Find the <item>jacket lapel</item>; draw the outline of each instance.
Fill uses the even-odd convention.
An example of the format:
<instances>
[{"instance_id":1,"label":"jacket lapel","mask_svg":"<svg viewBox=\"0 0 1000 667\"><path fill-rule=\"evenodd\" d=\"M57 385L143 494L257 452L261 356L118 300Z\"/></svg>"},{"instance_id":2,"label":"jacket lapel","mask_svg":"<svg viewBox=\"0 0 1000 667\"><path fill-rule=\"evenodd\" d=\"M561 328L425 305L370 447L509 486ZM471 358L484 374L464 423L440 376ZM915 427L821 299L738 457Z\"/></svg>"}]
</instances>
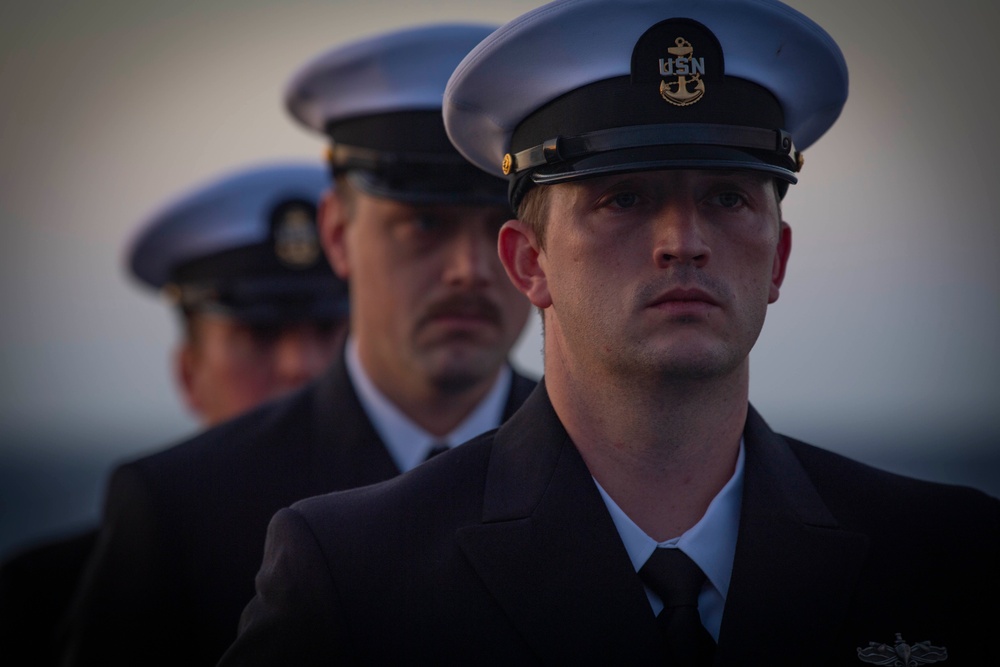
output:
<instances>
[{"instance_id":1,"label":"jacket lapel","mask_svg":"<svg viewBox=\"0 0 1000 667\"><path fill-rule=\"evenodd\" d=\"M388 479L400 473L364 410L349 378L343 350L319 382L312 412L314 419L312 439L313 475L322 476L330 489L350 488Z\"/></svg>"},{"instance_id":2,"label":"jacket lapel","mask_svg":"<svg viewBox=\"0 0 1000 667\"><path fill-rule=\"evenodd\" d=\"M828 650L841 626L857 576L867 552L867 537L841 529L784 439L772 431L751 406L745 430L746 463L740 525L733 573L723 618L717 664L813 664L818 656L830 656Z\"/></svg>"},{"instance_id":3,"label":"jacket lapel","mask_svg":"<svg viewBox=\"0 0 1000 667\"><path fill-rule=\"evenodd\" d=\"M655 664L657 649L655 624L641 585L587 469L550 406L543 382L518 413L496 435L484 496L483 524L462 530L458 541L481 579L540 658L560 662ZM751 406L745 431L746 461L741 518L734 569L722 625L716 664L811 664L819 656L829 655L844 617L857 576L867 552L867 537L841 529L783 438L772 432Z\"/></svg>"},{"instance_id":4,"label":"jacket lapel","mask_svg":"<svg viewBox=\"0 0 1000 667\"><path fill-rule=\"evenodd\" d=\"M482 524L461 530L458 540L471 564L535 653L544 661L560 664L641 664L654 661L658 637L653 617L642 587L603 502L586 467L552 409L542 383L520 410L497 432L486 478Z\"/></svg>"},{"instance_id":5,"label":"jacket lapel","mask_svg":"<svg viewBox=\"0 0 1000 667\"><path fill-rule=\"evenodd\" d=\"M309 468L316 484L323 491L361 486L391 478L400 472L365 411L350 380L342 346L340 354L318 382L313 396L311 432L310 436L312 464ZM515 372L504 410L503 419L508 419L532 391L536 382Z\"/></svg>"}]
</instances>

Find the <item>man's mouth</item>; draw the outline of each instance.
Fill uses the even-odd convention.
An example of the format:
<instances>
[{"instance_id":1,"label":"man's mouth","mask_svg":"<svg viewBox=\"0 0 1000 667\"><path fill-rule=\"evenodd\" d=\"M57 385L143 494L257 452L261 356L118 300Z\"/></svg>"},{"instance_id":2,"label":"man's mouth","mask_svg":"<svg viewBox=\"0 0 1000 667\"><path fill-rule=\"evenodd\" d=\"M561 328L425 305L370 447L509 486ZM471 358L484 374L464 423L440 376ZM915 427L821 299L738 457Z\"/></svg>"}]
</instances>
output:
<instances>
[{"instance_id":1,"label":"man's mouth","mask_svg":"<svg viewBox=\"0 0 1000 667\"><path fill-rule=\"evenodd\" d=\"M649 307L675 315L692 315L706 313L719 307L719 301L709 293L699 288L673 288L657 296L649 303Z\"/></svg>"},{"instance_id":2,"label":"man's mouth","mask_svg":"<svg viewBox=\"0 0 1000 667\"><path fill-rule=\"evenodd\" d=\"M500 310L494 302L481 294L458 294L443 299L432 304L421 319L421 326L433 322L450 322L460 326L464 324L475 325L487 324L499 327L503 321Z\"/></svg>"}]
</instances>

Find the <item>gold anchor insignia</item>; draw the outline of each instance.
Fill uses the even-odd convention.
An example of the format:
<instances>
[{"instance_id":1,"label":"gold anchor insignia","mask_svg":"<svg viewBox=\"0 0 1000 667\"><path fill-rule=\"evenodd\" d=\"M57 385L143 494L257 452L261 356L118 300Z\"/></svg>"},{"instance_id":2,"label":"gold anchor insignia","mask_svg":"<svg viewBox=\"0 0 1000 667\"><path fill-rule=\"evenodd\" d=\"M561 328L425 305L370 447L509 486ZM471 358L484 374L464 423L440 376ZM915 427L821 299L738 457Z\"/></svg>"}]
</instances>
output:
<instances>
[{"instance_id":1,"label":"gold anchor insignia","mask_svg":"<svg viewBox=\"0 0 1000 667\"><path fill-rule=\"evenodd\" d=\"M304 268L312 265L318 257L320 251L316 231L308 210L303 207L295 207L285 213L274 232L275 242L275 253L280 261L291 268Z\"/></svg>"},{"instance_id":2,"label":"gold anchor insignia","mask_svg":"<svg viewBox=\"0 0 1000 667\"><path fill-rule=\"evenodd\" d=\"M909 667L935 663L947 660L948 655L947 648L932 646L929 641L925 641L909 644L903 640L901 633L896 633L894 646L890 646L884 643L870 641L867 647L857 647L858 659L864 663L880 665L904 665Z\"/></svg>"},{"instance_id":3,"label":"gold anchor insignia","mask_svg":"<svg viewBox=\"0 0 1000 667\"><path fill-rule=\"evenodd\" d=\"M690 43L682 37L676 37L675 46L667 48L668 53L675 57L660 61L660 73L664 75L677 75L676 81L661 80L659 90L661 95L667 102L679 106L687 106L693 104L702 98L705 92L705 84L700 75L704 69L703 59L691 57L694 50Z\"/></svg>"}]
</instances>

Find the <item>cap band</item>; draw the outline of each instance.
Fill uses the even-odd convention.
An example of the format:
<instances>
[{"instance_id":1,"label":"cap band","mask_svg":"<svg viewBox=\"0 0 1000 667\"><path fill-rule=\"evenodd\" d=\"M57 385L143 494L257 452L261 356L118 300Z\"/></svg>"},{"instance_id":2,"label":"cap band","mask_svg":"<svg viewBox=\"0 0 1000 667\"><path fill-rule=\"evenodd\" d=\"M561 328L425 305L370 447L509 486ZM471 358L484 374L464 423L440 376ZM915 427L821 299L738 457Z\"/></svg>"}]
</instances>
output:
<instances>
[{"instance_id":1,"label":"cap band","mask_svg":"<svg viewBox=\"0 0 1000 667\"><path fill-rule=\"evenodd\" d=\"M170 283L163 288L167 297L185 312L209 312L226 315L247 322L288 322L300 320L333 321L345 318L350 311L346 284L331 275L311 274L303 277L271 276L240 280Z\"/></svg>"},{"instance_id":2,"label":"cap band","mask_svg":"<svg viewBox=\"0 0 1000 667\"><path fill-rule=\"evenodd\" d=\"M466 204L503 205L507 204L506 181L473 166L458 153L446 135L439 110L408 110L347 119L329 123L326 129L332 143L327 152L332 175L348 174L351 184L367 194L412 204Z\"/></svg>"},{"instance_id":3,"label":"cap band","mask_svg":"<svg viewBox=\"0 0 1000 667\"><path fill-rule=\"evenodd\" d=\"M440 109L413 109L366 115L344 119L340 118L328 122L325 129L333 145L343 145L369 149L374 151L395 154L415 154L454 155L456 159L460 157L448 139L443 126Z\"/></svg>"},{"instance_id":4,"label":"cap band","mask_svg":"<svg viewBox=\"0 0 1000 667\"><path fill-rule=\"evenodd\" d=\"M390 170L405 164L447 165L458 165L469 164L456 153L452 154L440 153L417 153L411 152L405 153L381 151L376 149L340 144L334 144L329 148L328 157L332 167L339 170L362 169L377 171Z\"/></svg>"}]
</instances>

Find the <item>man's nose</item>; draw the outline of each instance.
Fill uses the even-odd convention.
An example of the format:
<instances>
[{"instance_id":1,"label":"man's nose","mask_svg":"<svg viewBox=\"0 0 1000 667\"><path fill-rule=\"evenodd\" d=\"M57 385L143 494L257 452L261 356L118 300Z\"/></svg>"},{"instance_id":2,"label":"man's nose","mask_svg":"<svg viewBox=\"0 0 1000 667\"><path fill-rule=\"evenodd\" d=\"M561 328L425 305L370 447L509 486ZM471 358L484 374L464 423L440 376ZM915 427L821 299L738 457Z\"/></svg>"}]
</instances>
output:
<instances>
[{"instance_id":1,"label":"man's nose","mask_svg":"<svg viewBox=\"0 0 1000 667\"><path fill-rule=\"evenodd\" d=\"M296 327L282 332L275 345L274 354L276 375L283 385L290 388L304 383L319 375L326 367L331 360L332 354L331 348L332 344L313 330L303 327Z\"/></svg>"},{"instance_id":2,"label":"man's nose","mask_svg":"<svg viewBox=\"0 0 1000 667\"><path fill-rule=\"evenodd\" d=\"M447 263L444 273L444 279L449 284L486 286L492 280L499 263L496 247L496 236L491 237L474 221L463 226L449 241Z\"/></svg>"},{"instance_id":3,"label":"man's nose","mask_svg":"<svg viewBox=\"0 0 1000 667\"><path fill-rule=\"evenodd\" d=\"M655 239L654 260L657 264L665 267L675 264L690 264L696 267L704 266L710 255L710 248L705 235L704 222L699 216L695 204L686 202L674 202L663 206L658 213L654 226Z\"/></svg>"}]
</instances>

